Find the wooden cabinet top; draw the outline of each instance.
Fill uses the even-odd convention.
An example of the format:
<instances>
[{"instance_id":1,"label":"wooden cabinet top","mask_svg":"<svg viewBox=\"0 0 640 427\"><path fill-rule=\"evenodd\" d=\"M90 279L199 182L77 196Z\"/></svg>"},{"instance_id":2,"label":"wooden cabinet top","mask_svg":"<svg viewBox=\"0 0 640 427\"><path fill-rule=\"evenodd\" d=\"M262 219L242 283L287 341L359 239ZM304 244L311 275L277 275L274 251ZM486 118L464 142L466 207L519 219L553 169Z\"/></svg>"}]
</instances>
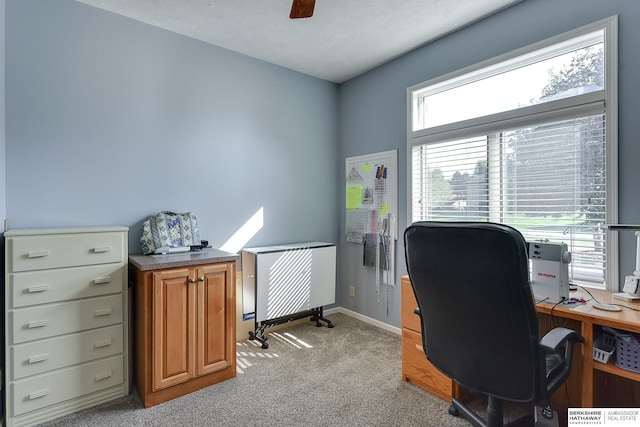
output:
<instances>
[{"instance_id":1,"label":"wooden cabinet top","mask_svg":"<svg viewBox=\"0 0 640 427\"><path fill-rule=\"evenodd\" d=\"M145 271L198 265L222 262L239 261L239 255L215 249L205 249L201 251L173 254L151 255L133 254L129 256L129 262L141 271Z\"/></svg>"}]
</instances>

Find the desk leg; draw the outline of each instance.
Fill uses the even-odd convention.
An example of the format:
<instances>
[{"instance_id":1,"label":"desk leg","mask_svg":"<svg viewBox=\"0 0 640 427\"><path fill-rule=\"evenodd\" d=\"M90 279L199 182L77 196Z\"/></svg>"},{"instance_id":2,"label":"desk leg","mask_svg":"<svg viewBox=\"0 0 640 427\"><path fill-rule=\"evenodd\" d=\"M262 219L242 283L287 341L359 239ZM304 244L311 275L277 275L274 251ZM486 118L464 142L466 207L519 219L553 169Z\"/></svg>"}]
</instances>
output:
<instances>
[{"instance_id":1,"label":"desk leg","mask_svg":"<svg viewBox=\"0 0 640 427\"><path fill-rule=\"evenodd\" d=\"M594 404L593 400L594 388L593 351L594 334L592 322L582 321L582 335L585 341L581 346L582 362L582 393L581 406L584 408L591 408Z\"/></svg>"}]
</instances>

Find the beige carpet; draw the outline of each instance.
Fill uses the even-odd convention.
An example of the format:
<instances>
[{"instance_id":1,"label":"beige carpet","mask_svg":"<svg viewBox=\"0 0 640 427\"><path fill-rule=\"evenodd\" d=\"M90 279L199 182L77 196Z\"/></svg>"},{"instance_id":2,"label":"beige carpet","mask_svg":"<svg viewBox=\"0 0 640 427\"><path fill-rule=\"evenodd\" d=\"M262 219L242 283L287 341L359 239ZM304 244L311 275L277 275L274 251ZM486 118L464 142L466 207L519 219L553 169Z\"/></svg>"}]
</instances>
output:
<instances>
[{"instance_id":1,"label":"beige carpet","mask_svg":"<svg viewBox=\"0 0 640 427\"><path fill-rule=\"evenodd\" d=\"M467 422L447 414L448 403L412 385L401 380L401 337L342 314L334 314L327 317L337 325L332 329L316 327L314 322L303 323L269 334L269 349L262 349L259 344L246 340L237 344L238 377L148 409L143 409L136 392L128 396L45 424L49 426L319 426L413 426L432 427L469 426Z\"/></svg>"}]
</instances>

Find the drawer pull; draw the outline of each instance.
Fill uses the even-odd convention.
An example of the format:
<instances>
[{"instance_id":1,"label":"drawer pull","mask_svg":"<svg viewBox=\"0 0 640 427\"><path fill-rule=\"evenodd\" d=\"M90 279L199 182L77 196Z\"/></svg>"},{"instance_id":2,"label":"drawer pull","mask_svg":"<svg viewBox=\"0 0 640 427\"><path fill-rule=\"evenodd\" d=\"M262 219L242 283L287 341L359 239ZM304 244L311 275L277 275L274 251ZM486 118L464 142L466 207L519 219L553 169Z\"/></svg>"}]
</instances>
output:
<instances>
[{"instance_id":1,"label":"drawer pull","mask_svg":"<svg viewBox=\"0 0 640 427\"><path fill-rule=\"evenodd\" d=\"M50 390L48 389L45 389L32 393L29 394L29 399L32 400L43 397L49 394L50 392Z\"/></svg>"},{"instance_id":2,"label":"drawer pull","mask_svg":"<svg viewBox=\"0 0 640 427\"><path fill-rule=\"evenodd\" d=\"M94 284L101 284L110 283L111 281L111 277L109 276L105 277L95 278L94 280Z\"/></svg>"},{"instance_id":3,"label":"drawer pull","mask_svg":"<svg viewBox=\"0 0 640 427\"><path fill-rule=\"evenodd\" d=\"M97 310L94 312L94 316L97 317L109 315L112 313L112 309L110 308L106 309L103 309Z\"/></svg>"},{"instance_id":4,"label":"drawer pull","mask_svg":"<svg viewBox=\"0 0 640 427\"><path fill-rule=\"evenodd\" d=\"M103 373L95 376L95 381L100 381L110 377L113 375L113 371L109 370L109 371Z\"/></svg>"},{"instance_id":5,"label":"drawer pull","mask_svg":"<svg viewBox=\"0 0 640 427\"><path fill-rule=\"evenodd\" d=\"M109 346L112 344L112 339L105 339L107 340L100 341L95 343L94 346L95 348L99 348Z\"/></svg>"},{"instance_id":6,"label":"drawer pull","mask_svg":"<svg viewBox=\"0 0 640 427\"><path fill-rule=\"evenodd\" d=\"M49 324L49 320L40 320L36 321L32 321L28 323L28 327L29 329L43 327Z\"/></svg>"},{"instance_id":7,"label":"drawer pull","mask_svg":"<svg viewBox=\"0 0 640 427\"><path fill-rule=\"evenodd\" d=\"M45 257L51 254L49 250L43 250L41 251L32 251L28 252L28 258L36 258Z\"/></svg>"},{"instance_id":8,"label":"drawer pull","mask_svg":"<svg viewBox=\"0 0 640 427\"><path fill-rule=\"evenodd\" d=\"M424 352L423 346L420 344L416 344L416 349L421 352Z\"/></svg>"},{"instance_id":9,"label":"drawer pull","mask_svg":"<svg viewBox=\"0 0 640 427\"><path fill-rule=\"evenodd\" d=\"M110 247L112 246L103 246L101 247L95 247L93 250L94 253L103 253L110 252L112 248Z\"/></svg>"},{"instance_id":10,"label":"drawer pull","mask_svg":"<svg viewBox=\"0 0 640 427\"><path fill-rule=\"evenodd\" d=\"M27 362L31 364L41 362L46 360L49 359L49 354L45 353L45 354L38 355L29 357Z\"/></svg>"},{"instance_id":11,"label":"drawer pull","mask_svg":"<svg viewBox=\"0 0 640 427\"><path fill-rule=\"evenodd\" d=\"M32 293L43 292L49 290L49 285L34 285L36 286L32 286L28 287L27 291L28 293Z\"/></svg>"}]
</instances>

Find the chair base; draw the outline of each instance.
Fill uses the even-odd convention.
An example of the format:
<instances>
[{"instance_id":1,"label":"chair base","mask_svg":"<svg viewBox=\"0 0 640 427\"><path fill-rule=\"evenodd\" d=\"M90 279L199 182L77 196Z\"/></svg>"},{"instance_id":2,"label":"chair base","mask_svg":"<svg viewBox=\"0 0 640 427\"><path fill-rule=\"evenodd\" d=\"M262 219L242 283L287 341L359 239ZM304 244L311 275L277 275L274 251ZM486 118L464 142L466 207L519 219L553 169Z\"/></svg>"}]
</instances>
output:
<instances>
[{"instance_id":1,"label":"chair base","mask_svg":"<svg viewBox=\"0 0 640 427\"><path fill-rule=\"evenodd\" d=\"M454 397L448 411L452 416L460 416L469 422L475 427L534 427L535 421L533 415L527 415L505 424L503 420L502 401L496 398L489 397L487 409L487 420L483 419L464 404Z\"/></svg>"},{"instance_id":2,"label":"chair base","mask_svg":"<svg viewBox=\"0 0 640 427\"><path fill-rule=\"evenodd\" d=\"M535 427L559 427L559 421L557 412L553 410L552 406L549 403L546 407L536 406L534 409L534 423Z\"/></svg>"}]
</instances>

